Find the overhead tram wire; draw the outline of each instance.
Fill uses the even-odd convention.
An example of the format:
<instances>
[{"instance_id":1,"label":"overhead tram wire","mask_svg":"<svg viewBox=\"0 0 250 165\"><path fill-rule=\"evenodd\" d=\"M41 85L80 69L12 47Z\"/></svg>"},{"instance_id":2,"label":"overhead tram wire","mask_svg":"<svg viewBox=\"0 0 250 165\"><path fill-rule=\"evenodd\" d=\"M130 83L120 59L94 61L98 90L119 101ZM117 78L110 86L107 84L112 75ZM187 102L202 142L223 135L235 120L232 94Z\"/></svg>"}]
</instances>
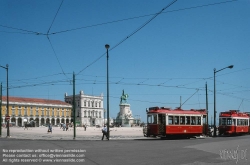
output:
<instances>
[{"instance_id":1,"label":"overhead tram wire","mask_svg":"<svg viewBox=\"0 0 250 165\"><path fill-rule=\"evenodd\" d=\"M119 42L114 46L109 49L109 51L110 51L116 48L117 47L129 38L135 34L143 28L148 24L160 14L166 9L176 2L178 0L173 0L172 2L167 5L167 6L162 9L151 18L138 28L126 37ZM79 74L88 67L95 63L97 61L105 55L105 53L103 54L98 58L95 60L89 65L80 71L77 75Z\"/></svg>"},{"instance_id":2,"label":"overhead tram wire","mask_svg":"<svg viewBox=\"0 0 250 165\"><path fill-rule=\"evenodd\" d=\"M113 21L107 22L91 25L86 26L82 27L75 28L61 31L50 33L42 33L28 30L12 27L4 25L0 25L0 27L4 27L6 28L18 30L28 32L30 33L19 33L21 34L27 34L44 35L52 35L62 33L73 31L79 30L83 29L88 28L99 26L106 25L108 24L120 22L129 20L141 18L150 16L155 15L155 13L153 14L149 14L141 16L137 16L129 18L122 19ZM218 2L216 3L208 4L197 6L185 8L179 9L163 12L161 13L166 13L182 11L187 10L194 9L198 8L211 6L223 4L228 3L235 2L239 0L231 0L229 1ZM12 32L0 31L0 32L9 33L17 33L19 32ZM49 30L47 31L50 31L50 27ZM52 24L54 21L53 19L53 21ZM61 8L61 5L60 6Z\"/></svg>"},{"instance_id":3,"label":"overhead tram wire","mask_svg":"<svg viewBox=\"0 0 250 165\"><path fill-rule=\"evenodd\" d=\"M93 27L106 25L109 24L121 22L130 20L135 19L151 16L156 14L155 12L154 14L150 14L139 16L138 16L127 18L122 19L113 21L105 22L91 25L75 28L60 31L51 33L48 35L51 35L63 33L79 30ZM237 0L232 0L228 1L218 2L216 3L208 4L196 6L185 8L178 9L164 12L161 13L163 14L168 13L181 11L193 9L204 7L212 6L217 5L239 1Z\"/></svg>"},{"instance_id":4,"label":"overhead tram wire","mask_svg":"<svg viewBox=\"0 0 250 165\"><path fill-rule=\"evenodd\" d=\"M19 28L12 27L4 25L0 25L0 27L2 27L12 29L21 31L28 32L28 34L33 34L37 35L41 34L45 35L45 34L33 31L29 30L27 30Z\"/></svg>"},{"instance_id":5,"label":"overhead tram wire","mask_svg":"<svg viewBox=\"0 0 250 165\"><path fill-rule=\"evenodd\" d=\"M10 89L19 88L30 87L45 86L54 85L58 83L63 83L67 82L68 84L68 80L63 80L59 81L54 81L46 82L38 83L23 85L19 85L18 87L18 85L10 87L8 88ZM60 84L63 85L69 85L67 84Z\"/></svg>"},{"instance_id":6,"label":"overhead tram wire","mask_svg":"<svg viewBox=\"0 0 250 165\"><path fill-rule=\"evenodd\" d=\"M15 34L29 34L33 35L35 33L25 32L27 33L23 32L12 32L4 31L0 31L0 33L4 33Z\"/></svg>"},{"instance_id":7,"label":"overhead tram wire","mask_svg":"<svg viewBox=\"0 0 250 165\"><path fill-rule=\"evenodd\" d=\"M47 38L53 51L56 58L58 62L63 73L66 77L67 78L68 78L65 73L60 62L58 57L51 42L49 36L47 36Z\"/></svg>"},{"instance_id":8,"label":"overhead tram wire","mask_svg":"<svg viewBox=\"0 0 250 165\"><path fill-rule=\"evenodd\" d=\"M60 5L53 20L47 32L47 35L49 35L49 32L55 20L60 9L64 1L65 0L62 0Z\"/></svg>"},{"instance_id":9,"label":"overhead tram wire","mask_svg":"<svg viewBox=\"0 0 250 165\"><path fill-rule=\"evenodd\" d=\"M47 32L47 38L53 51L55 56L57 60L64 75L68 78L65 73L60 62L58 57L53 46L51 41L49 37L49 32L55 20L62 5L64 1L65 0L62 0L60 5L56 13L50 26Z\"/></svg>"},{"instance_id":10,"label":"overhead tram wire","mask_svg":"<svg viewBox=\"0 0 250 165\"><path fill-rule=\"evenodd\" d=\"M237 1L239 0L233 0L221 2L210 4L203 5L192 7L180 9L164 12L162 11L169 7L178 0L175 0L173 1L159 12L155 14L145 15L146 16L154 15L154 16L133 32L129 35L123 39L114 46L109 49L109 51L113 50L129 38L139 31L149 23L156 17L160 14L165 13L180 11L192 9L203 7L205 7L209 6L222 4L232 2ZM102 24L98 24L85 27L77 28L69 30L66 30L58 32L54 32L53 34L61 33L66 32L72 31L74 30L78 30L89 27L97 26L107 24L109 23L100 23ZM80 71L76 75L80 74L80 73L92 65L104 56L107 54L105 53L102 54L102 55L88 65ZM139 17L135 17L121 20L108 22L110 23L119 22L124 20L128 20L131 19L145 17L143 16L137 16Z\"/></svg>"}]
</instances>

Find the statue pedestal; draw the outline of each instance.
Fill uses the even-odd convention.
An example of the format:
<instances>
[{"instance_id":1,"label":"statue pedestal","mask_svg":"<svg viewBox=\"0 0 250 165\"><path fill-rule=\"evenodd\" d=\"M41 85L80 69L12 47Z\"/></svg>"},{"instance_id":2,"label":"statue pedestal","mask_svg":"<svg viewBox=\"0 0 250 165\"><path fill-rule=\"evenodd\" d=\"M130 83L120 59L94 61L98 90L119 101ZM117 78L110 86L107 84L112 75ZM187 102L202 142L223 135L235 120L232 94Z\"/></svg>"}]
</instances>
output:
<instances>
[{"instance_id":1,"label":"statue pedestal","mask_svg":"<svg viewBox=\"0 0 250 165\"><path fill-rule=\"evenodd\" d=\"M134 123L134 119L132 115L132 111L130 109L130 104L124 103L122 103L118 106L120 106L120 111L117 116L116 121L117 124L119 124L124 127L132 127L130 126Z\"/></svg>"}]
</instances>

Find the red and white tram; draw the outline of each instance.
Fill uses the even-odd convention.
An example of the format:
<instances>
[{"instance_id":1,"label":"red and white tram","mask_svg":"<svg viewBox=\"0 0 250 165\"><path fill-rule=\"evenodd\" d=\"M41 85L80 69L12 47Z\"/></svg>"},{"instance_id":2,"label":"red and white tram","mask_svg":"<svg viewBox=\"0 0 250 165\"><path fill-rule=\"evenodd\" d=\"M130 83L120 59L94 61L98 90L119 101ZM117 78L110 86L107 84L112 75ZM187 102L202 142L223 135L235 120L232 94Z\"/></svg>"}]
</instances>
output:
<instances>
[{"instance_id":1,"label":"red and white tram","mask_svg":"<svg viewBox=\"0 0 250 165\"><path fill-rule=\"evenodd\" d=\"M169 137L178 136L187 138L197 136L204 134L204 130L203 126L206 121L207 113L208 112L204 109L198 110L192 110L194 109L188 110L177 109L171 110L170 108L158 107L151 107L147 112L147 128L144 133L144 136L154 136Z\"/></svg>"},{"instance_id":2,"label":"red and white tram","mask_svg":"<svg viewBox=\"0 0 250 165\"><path fill-rule=\"evenodd\" d=\"M219 118L219 134L222 135L222 134L226 135L241 134L245 134L249 133L249 125L250 115L246 113L240 112L238 111L240 110L228 110L230 111L222 112L220 113Z\"/></svg>"}]
</instances>

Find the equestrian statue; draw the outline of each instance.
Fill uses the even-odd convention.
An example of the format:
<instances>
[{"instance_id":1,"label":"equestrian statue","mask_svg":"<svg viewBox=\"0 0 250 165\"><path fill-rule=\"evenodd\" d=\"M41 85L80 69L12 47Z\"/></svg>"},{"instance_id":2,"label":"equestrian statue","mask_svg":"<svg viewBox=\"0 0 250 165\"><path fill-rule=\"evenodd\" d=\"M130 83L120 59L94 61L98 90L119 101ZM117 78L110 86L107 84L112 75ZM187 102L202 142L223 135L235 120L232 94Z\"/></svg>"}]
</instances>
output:
<instances>
[{"instance_id":1,"label":"equestrian statue","mask_svg":"<svg viewBox=\"0 0 250 165\"><path fill-rule=\"evenodd\" d=\"M122 96L120 98L120 104L125 103L127 103L128 94L125 94L123 89Z\"/></svg>"}]
</instances>

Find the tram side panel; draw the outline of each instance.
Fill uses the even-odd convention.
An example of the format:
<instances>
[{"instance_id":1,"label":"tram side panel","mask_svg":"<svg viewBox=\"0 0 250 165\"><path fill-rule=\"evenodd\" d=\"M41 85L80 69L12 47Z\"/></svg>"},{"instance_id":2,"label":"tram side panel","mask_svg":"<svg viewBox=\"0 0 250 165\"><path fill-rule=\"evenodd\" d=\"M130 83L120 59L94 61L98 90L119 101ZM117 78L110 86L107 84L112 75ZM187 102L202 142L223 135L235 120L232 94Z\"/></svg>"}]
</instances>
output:
<instances>
[{"instance_id":1,"label":"tram side panel","mask_svg":"<svg viewBox=\"0 0 250 165\"><path fill-rule=\"evenodd\" d=\"M203 129L202 120L201 116L197 116L173 115L168 115L167 118L166 133L167 137L169 135L174 135L193 136L198 136L203 134Z\"/></svg>"},{"instance_id":2,"label":"tram side panel","mask_svg":"<svg viewBox=\"0 0 250 165\"><path fill-rule=\"evenodd\" d=\"M249 125L249 119L247 118L243 118L241 119L237 119L237 123L236 132L238 134L244 134L248 133Z\"/></svg>"},{"instance_id":3,"label":"tram side panel","mask_svg":"<svg viewBox=\"0 0 250 165\"><path fill-rule=\"evenodd\" d=\"M155 124L148 124L147 129L147 135L149 136L153 135L151 136L155 136L159 135L158 128L159 130L159 125Z\"/></svg>"}]
</instances>

